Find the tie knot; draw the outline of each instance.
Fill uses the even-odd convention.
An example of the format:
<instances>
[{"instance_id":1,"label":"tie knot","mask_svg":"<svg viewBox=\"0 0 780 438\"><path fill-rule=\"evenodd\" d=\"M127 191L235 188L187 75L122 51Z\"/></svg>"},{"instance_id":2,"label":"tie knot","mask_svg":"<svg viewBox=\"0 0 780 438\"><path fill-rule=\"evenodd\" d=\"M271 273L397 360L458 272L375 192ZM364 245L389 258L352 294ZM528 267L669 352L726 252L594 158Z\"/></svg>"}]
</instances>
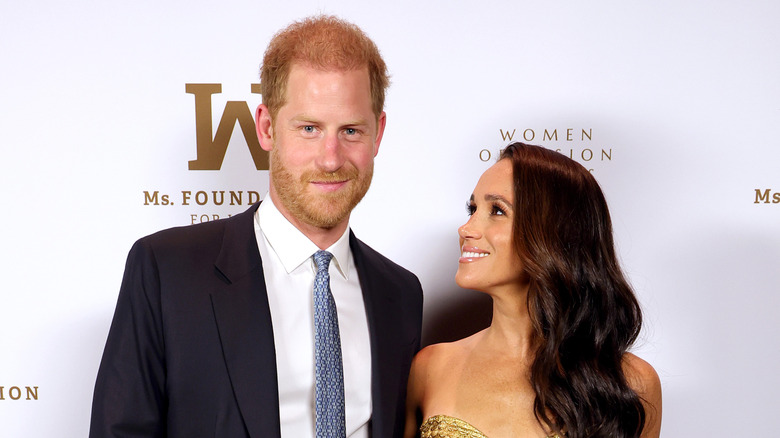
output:
<instances>
[{"instance_id":1,"label":"tie knot","mask_svg":"<svg viewBox=\"0 0 780 438\"><path fill-rule=\"evenodd\" d=\"M317 271L319 272L328 270L329 265L332 255L329 251L319 250L314 255L314 260L317 267Z\"/></svg>"}]
</instances>

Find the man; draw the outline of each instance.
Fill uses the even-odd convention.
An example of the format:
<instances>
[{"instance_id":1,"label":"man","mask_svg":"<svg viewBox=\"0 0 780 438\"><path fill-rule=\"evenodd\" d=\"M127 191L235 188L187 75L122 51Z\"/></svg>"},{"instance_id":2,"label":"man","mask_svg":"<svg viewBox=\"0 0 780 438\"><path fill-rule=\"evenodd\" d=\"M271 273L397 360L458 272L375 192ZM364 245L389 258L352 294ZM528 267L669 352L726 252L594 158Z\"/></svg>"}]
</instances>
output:
<instances>
[{"instance_id":1,"label":"man","mask_svg":"<svg viewBox=\"0 0 780 438\"><path fill-rule=\"evenodd\" d=\"M333 17L316 17L295 23L275 36L265 54L261 75L263 102L256 111L257 131L262 147L270 153L270 183L267 198L247 211L222 221L166 230L139 240L131 250L95 389L90 437L101 437L322 437L387 437L402 436L405 394L410 362L420 343L422 292L417 278L356 239L347 226L351 210L367 191L385 125L384 93L388 83L386 67L375 45L357 27Z\"/></svg>"}]
</instances>

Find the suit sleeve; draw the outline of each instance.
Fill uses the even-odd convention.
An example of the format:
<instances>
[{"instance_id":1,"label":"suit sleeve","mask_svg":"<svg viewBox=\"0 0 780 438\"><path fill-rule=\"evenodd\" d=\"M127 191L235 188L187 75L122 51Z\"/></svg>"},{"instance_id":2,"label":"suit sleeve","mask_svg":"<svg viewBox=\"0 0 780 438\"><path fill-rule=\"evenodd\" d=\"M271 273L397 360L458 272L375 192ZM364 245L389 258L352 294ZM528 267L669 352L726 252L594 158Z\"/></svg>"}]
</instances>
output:
<instances>
[{"instance_id":1,"label":"suit sleeve","mask_svg":"<svg viewBox=\"0 0 780 438\"><path fill-rule=\"evenodd\" d=\"M94 393L89 438L141 438L165 436L166 395L165 390L166 376L159 271L151 248L143 239L135 243L129 254L115 312L98 373Z\"/></svg>"}]
</instances>

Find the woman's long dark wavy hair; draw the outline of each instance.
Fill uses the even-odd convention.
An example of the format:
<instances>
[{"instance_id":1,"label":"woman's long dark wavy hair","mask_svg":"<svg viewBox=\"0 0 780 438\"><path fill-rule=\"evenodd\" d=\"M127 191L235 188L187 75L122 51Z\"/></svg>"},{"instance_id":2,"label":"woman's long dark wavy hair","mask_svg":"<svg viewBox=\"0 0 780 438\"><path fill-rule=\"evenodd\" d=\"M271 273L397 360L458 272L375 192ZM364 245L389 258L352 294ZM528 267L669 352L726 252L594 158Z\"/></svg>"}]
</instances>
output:
<instances>
[{"instance_id":1,"label":"woman's long dark wavy hair","mask_svg":"<svg viewBox=\"0 0 780 438\"><path fill-rule=\"evenodd\" d=\"M509 144L500 157L512 161L515 199L514 242L524 267L531 279L528 297L528 306L536 335L537 349L530 376L535 393L535 416L553 431L573 438L588 437L639 437L645 421L645 412L638 395L628 384L622 368L623 357L640 332L642 320L640 305L621 270L615 254L611 222L605 198L595 178L581 165L561 154L545 148L519 143Z\"/></svg>"}]
</instances>

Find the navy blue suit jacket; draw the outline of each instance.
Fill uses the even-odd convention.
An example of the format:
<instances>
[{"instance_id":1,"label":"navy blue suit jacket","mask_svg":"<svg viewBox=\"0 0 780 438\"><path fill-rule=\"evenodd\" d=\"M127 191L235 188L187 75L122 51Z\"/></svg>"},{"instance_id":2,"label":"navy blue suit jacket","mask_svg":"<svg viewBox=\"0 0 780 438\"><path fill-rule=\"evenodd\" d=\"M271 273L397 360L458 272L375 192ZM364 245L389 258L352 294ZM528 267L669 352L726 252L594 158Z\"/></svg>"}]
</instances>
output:
<instances>
[{"instance_id":1,"label":"navy blue suit jacket","mask_svg":"<svg viewBox=\"0 0 780 438\"><path fill-rule=\"evenodd\" d=\"M97 378L93 402L90 437L182 437L278 437L280 433L278 391L274 339L263 271L253 225L257 204L245 212L224 220L165 230L139 240L130 251L115 312ZM418 279L350 234L350 241L366 308L371 348L373 414L370 427L372 438L399 437L403 434L406 387L411 360L419 348L422 312L422 291Z\"/></svg>"}]
</instances>

